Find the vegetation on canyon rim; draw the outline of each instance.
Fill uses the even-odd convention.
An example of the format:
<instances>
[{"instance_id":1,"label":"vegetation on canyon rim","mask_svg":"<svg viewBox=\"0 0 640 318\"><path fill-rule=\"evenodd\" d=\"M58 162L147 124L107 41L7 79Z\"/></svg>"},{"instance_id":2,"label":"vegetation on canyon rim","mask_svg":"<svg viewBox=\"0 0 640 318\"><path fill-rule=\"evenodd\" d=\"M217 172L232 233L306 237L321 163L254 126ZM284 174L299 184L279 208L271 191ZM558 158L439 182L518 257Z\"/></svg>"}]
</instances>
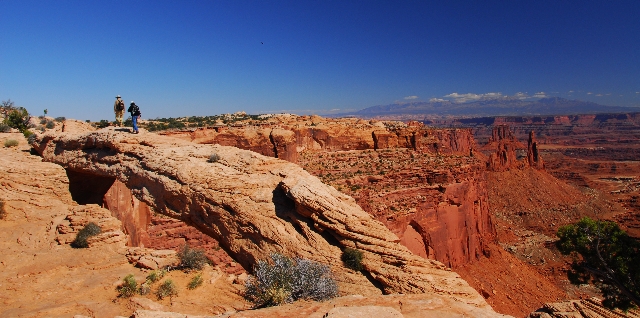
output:
<instances>
[{"instance_id":1,"label":"vegetation on canyon rim","mask_svg":"<svg viewBox=\"0 0 640 318\"><path fill-rule=\"evenodd\" d=\"M101 229L95 222L90 222L78 232L75 239L71 244L72 247L77 248L87 248L88 244L87 239L92 236L100 234Z\"/></svg>"},{"instance_id":2,"label":"vegetation on canyon rim","mask_svg":"<svg viewBox=\"0 0 640 318\"><path fill-rule=\"evenodd\" d=\"M560 240L556 243L562 254L574 256L571 269L568 273L569 280L575 284L593 283L603 291L604 298L603 305L609 308L619 308L625 310L640 306L640 241L627 235L616 223L608 221L598 221L585 217L577 223L561 227L557 234Z\"/></svg>"},{"instance_id":3,"label":"vegetation on canyon rim","mask_svg":"<svg viewBox=\"0 0 640 318\"><path fill-rule=\"evenodd\" d=\"M269 260L259 260L254 269L254 275L250 275L245 284L245 297L257 307L269 307L291 302L301 299L306 299L320 301L338 296L338 287L328 266L310 260L298 258L293 259L277 253L272 253Z\"/></svg>"},{"instance_id":4,"label":"vegetation on canyon rim","mask_svg":"<svg viewBox=\"0 0 640 318\"><path fill-rule=\"evenodd\" d=\"M15 107L13 102L10 100L0 102L0 112L3 116L4 119L0 128L1 131L6 132L13 128L17 129L25 135L25 137L29 137L33 133L28 130L30 116L27 110L23 107Z\"/></svg>"}]
</instances>

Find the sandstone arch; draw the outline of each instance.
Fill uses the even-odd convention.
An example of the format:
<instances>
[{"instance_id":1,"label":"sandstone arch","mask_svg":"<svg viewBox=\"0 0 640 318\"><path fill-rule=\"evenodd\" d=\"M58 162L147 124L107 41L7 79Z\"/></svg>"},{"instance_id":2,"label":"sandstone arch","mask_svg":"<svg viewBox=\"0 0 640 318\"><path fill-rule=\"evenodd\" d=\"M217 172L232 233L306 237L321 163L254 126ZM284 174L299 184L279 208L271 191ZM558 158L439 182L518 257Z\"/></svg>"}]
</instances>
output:
<instances>
[{"instance_id":1,"label":"sandstone arch","mask_svg":"<svg viewBox=\"0 0 640 318\"><path fill-rule=\"evenodd\" d=\"M353 199L324 184L295 164L236 148L214 145L198 145L176 139L149 134L132 136L114 131L105 130L82 134L53 134L37 135L31 144L45 160L57 163L74 173L88 174L101 178L114 178L125 184L138 199L153 207L155 211L189 223L218 240L229 253L248 270L259 259L266 258L269 253L276 252L308 258L331 265L344 292L371 294L380 292L364 275L345 269L340 261L341 249L345 247L355 247L365 252L364 271L382 286L384 293L430 293L449 296L478 307L489 308L484 299L463 280L440 263L417 256L398 243L398 238L358 206ZM207 159L214 152L222 157L218 162L210 163Z\"/></svg>"}]
</instances>

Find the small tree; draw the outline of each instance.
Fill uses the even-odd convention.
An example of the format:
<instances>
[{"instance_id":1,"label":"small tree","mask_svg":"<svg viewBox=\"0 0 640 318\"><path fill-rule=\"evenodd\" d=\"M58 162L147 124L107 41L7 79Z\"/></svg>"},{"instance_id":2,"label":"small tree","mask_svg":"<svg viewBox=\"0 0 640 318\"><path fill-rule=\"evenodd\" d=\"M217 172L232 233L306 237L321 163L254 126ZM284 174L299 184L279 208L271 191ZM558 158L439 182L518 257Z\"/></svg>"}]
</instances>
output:
<instances>
[{"instance_id":1,"label":"small tree","mask_svg":"<svg viewBox=\"0 0 640 318\"><path fill-rule=\"evenodd\" d=\"M10 112L15 109L14 104L9 98L8 100L0 102L0 112L3 116L5 118L8 116L9 112Z\"/></svg>"},{"instance_id":2,"label":"small tree","mask_svg":"<svg viewBox=\"0 0 640 318\"><path fill-rule=\"evenodd\" d=\"M21 132L24 132L27 128L30 116L27 110L23 107L19 107L13 109L9 111L5 119L5 123L9 126L17 129Z\"/></svg>"},{"instance_id":3,"label":"small tree","mask_svg":"<svg viewBox=\"0 0 640 318\"><path fill-rule=\"evenodd\" d=\"M607 221L598 221L585 217L575 224L564 226L559 229L557 234L560 239L557 243L560 252L573 257L572 267L568 274L569 280L575 284L593 283L602 290L604 298L603 305L609 308L619 308L625 310L635 307L640 306L640 243L637 239L630 237L613 222Z\"/></svg>"}]
</instances>

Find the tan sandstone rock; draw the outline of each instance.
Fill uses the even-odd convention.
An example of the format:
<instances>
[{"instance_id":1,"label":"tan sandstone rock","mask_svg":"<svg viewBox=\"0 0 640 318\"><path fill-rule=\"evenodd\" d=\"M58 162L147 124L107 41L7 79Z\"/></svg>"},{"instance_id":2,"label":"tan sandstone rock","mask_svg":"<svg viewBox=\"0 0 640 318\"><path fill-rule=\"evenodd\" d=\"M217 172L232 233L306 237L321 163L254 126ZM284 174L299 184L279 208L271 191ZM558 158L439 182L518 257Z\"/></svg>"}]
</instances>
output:
<instances>
[{"instance_id":1,"label":"tan sandstone rock","mask_svg":"<svg viewBox=\"0 0 640 318\"><path fill-rule=\"evenodd\" d=\"M356 247L365 253L364 273L377 282L385 293L422 293L454 300L477 308L490 309L485 300L462 279L439 262L416 256L398 242L398 237L360 208L353 199L324 184L295 164L231 147L212 145L196 145L176 139L148 134L132 136L111 131L99 131L85 134L53 134L37 135L32 145L46 160L60 164L69 170L100 177L117 179L127 185L135 196L158 212L181 220L196 227L217 240L240 263L247 268L274 252L311 259L331 265L343 293L361 292L370 296L381 292L364 275L344 268L340 260L341 248ZM214 163L207 162L211 153L217 153L221 159Z\"/></svg>"}]
</instances>

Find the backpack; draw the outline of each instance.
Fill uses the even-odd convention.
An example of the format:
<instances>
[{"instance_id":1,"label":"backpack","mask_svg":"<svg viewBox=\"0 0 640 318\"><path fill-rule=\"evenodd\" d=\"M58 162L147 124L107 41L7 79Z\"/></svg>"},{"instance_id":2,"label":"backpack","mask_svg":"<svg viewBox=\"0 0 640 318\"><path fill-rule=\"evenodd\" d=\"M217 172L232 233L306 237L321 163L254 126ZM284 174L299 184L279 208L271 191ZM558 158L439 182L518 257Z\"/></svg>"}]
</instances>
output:
<instances>
[{"instance_id":1,"label":"backpack","mask_svg":"<svg viewBox=\"0 0 640 318\"><path fill-rule=\"evenodd\" d=\"M133 116L138 116L140 115L140 111L138 106L135 104L132 105L131 104L128 110L132 115Z\"/></svg>"},{"instance_id":2,"label":"backpack","mask_svg":"<svg viewBox=\"0 0 640 318\"><path fill-rule=\"evenodd\" d=\"M125 103L121 100L119 100L117 104L116 109L119 111L123 111L125 107L124 104Z\"/></svg>"}]
</instances>

